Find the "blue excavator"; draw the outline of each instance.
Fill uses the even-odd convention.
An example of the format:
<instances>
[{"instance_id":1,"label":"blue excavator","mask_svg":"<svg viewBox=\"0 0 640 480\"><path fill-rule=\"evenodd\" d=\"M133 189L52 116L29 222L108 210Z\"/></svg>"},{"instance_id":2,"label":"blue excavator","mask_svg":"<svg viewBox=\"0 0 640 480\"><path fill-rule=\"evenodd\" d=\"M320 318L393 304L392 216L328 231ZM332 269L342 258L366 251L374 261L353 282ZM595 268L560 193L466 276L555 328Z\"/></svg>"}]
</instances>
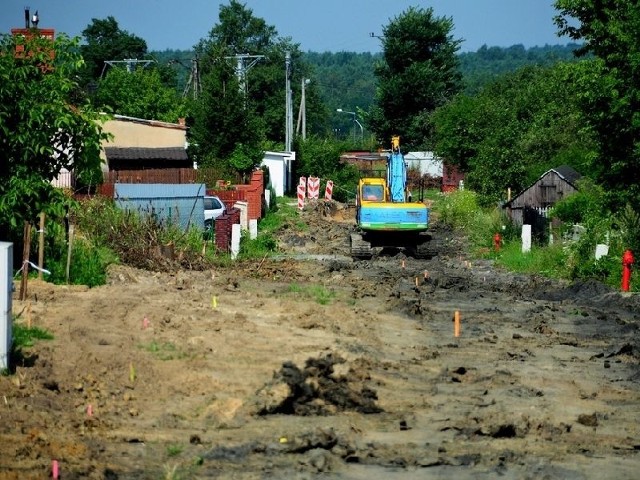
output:
<instances>
[{"instance_id":1,"label":"blue excavator","mask_svg":"<svg viewBox=\"0 0 640 480\"><path fill-rule=\"evenodd\" d=\"M351 256L356 259L364 259L371 258L377 250L386 248L401 249L408 254L418 258L429 258L435 255L428 230L430 212L425 203L412 201L411 193L407 187L407 165L400 148L400 136L393 136L388 158L385 178L367 177L359 180L356 198L356 232L351 234Z\"/></svg>"}]
</instances>

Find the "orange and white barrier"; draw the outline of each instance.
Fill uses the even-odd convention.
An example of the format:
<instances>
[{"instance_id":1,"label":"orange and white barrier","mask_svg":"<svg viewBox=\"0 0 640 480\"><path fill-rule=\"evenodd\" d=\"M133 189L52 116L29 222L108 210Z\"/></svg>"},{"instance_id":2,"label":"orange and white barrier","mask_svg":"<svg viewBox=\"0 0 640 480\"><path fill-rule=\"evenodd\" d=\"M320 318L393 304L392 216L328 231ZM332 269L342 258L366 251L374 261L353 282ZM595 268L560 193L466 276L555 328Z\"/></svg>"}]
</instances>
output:
<instances>
[{"instance_id":1,"label":"orange and white barrier","mask_svg":"<svg viewBox=\"0 0 640 480\"><path fill-rule=\"evenodd\" d=\"M307 194L309 199L319 199L319 193L320 179L317 177L309 177L307 181Z\"/></svg>"},{"instance_id":2,"label":"orange and white barrier","mask_svg":"<svg viewBox=\"0 0 640 480\"><path fill-rule=\"evenodd\" d=\"M328 180L326 184L325 193L325 200L331 201L332 199L333 185L333 181L329 180Z\"/></svg>"},{"instance_id":3,"label":"orange and white barrier","mask_svg":"<svg viewBox=\"0 0 640 480\"><path fill-rule=\"evenodd\" d=\"M299 184L297 188L298 205L298 209L303 210L305 201L305 186L301 184Z\"/></svg>"}]
</instances>

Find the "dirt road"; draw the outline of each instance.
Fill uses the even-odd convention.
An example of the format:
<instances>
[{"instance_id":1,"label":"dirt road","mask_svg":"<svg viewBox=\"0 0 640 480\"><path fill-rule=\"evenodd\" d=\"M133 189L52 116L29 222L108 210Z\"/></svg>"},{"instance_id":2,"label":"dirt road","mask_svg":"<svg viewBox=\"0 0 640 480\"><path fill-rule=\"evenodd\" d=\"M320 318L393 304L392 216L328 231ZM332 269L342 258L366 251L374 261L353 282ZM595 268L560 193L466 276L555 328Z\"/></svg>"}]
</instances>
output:
<instances>
[{"instance_id":1,"label":"dirt road","mask_svg":"<svg viewBox=\"0 0 640 480\"><path fill-rule=\"evenodd\" d=\"M17 321L48 329L55 337L24 350L14 375L0 377L0 479L50 479L55 459L61 479L392 479L396 478L629 479L640 477L639 297L615 293L596 283L567 284L497 271L491 264L467 259L463 244L446 231L435 230L444 247L440 257L417 261L400 253L354 263L348 257L346 234L354 222L348 209L330 217L314 210L303 213L309 229L284 228L280 237L283 258L200 272L154 273L122 267L112 268L108 285L92 289L31 282L28 302L13 301ZM461 335L454 337L454 313L459 312Z\"/></svg>"}]
</instances>

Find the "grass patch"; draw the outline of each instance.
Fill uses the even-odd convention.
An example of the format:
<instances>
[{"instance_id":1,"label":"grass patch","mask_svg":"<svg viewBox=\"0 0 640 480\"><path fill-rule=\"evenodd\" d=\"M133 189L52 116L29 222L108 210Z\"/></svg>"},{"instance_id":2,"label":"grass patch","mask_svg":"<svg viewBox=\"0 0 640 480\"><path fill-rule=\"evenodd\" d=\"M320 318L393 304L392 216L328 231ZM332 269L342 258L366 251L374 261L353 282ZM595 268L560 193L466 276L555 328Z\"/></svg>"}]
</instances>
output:
<instances>
[{"instance_id":1,"label":"grass patch","mask_svg":"<svg viewBox=\"0 0 640 480\"><path fill-rule=\"evenodd\" d=\"M269 210L264 218L259 221L259 232L257 238L251 239L246 235L242 234L239 257L243 260L261 259L277 253L278 249L277 240L277 233L286 229L296 232L305 231L308 227L300 218L296 207L289 205L285 199L284 201L279 201L277 209Z\"/></svg>"},{"instance_id":2,"label":"grass patch","mask_svg":"<svg viewBox=\"0 0 640 480\"><path fill-rule=\"evenodd\" d=\"M169 445L167 448L167 455L170 457L174 457L179 455L184 451L184 447L181 445L173 444L175 445Z\"/></svg>"},{"instance_id":3,"label":"grass patch","mask_svg":"<svg viewBox=\"0 0 640 480\"><path fill-rule=\"evenodd\" d=\"M139 347L153 354L161 360L173 360L180 359L186 357L185 353L180 351L176 346L176 345L170 342L158 342L154 340L149 343L140 345Z\"/></svg>"},{"instance_id":4,"label":"grass patch","mask_svg":"<svg viewBox=\"0 0 640 480\"><path fill-rule=\"evenodd\" d=\"M14 323L12 328L13 344L14 349L24 348L33 346L35 340L50 340L55 337L48 330L37 327L32 327L30 328L23 325L17 324Z\"/></svg>"},{"instance_id":5,"label":"grass patch","mask_svg":"<svg viewBox=\"0 0 640 480\"><path fill-rule=\"evenodd\" d=\"M288 201L286 199L279 202L277 210L269 211L267 214L259 223L259 228L262 232L269 233L273 233L283 228L291 228L297 231L304 231L308 229L308 227L305 223L301 221L297 207L289 204L295 200Z\"/></svg>"},{"instance_id":6,"label":"grass patch","mask_svg":"<svg viewBox=\"0 0 640 480\"><path fill-rule=\"evenodd\" d=\"M541 247L533 245L530 252L523 253L520 242L513 241L505 244L500 251L492 254L495 258L496 264L511 271L522 273L537 274L552 278L566 278L567 274L567 256L561 245L556 245Z\"/></svg>"},{"instance_id":7,"label":"grass patch","mask_svg":"<svg viewBox=\"0 0 640 480\"><path fill-rule=\"evenodd\" d=\"M297 284L291 284L287 289L287 293L292 293L304 296L306 298L313 299L317 304L326 305L331 304L336 295L335 292L320 285L301 286Z\"/></svg>"},{"instance_id":8,"label":"grass patch","mask_svg":"<svg viewBox=\"0 0 640 480\"><path fill-rule=\"evenodd\" d=\"M55 337L48 330L37 327L28 327L14 322L12 326L12 343L10 355L10 365L8 369L1 370L0 374L5 375L9 375L15 372L16 365L24 365L28 364L32 365L37 355L31 355L23 353L23 349L31 347L39 340L51 340Z\"/></svg>"}]
</instances>

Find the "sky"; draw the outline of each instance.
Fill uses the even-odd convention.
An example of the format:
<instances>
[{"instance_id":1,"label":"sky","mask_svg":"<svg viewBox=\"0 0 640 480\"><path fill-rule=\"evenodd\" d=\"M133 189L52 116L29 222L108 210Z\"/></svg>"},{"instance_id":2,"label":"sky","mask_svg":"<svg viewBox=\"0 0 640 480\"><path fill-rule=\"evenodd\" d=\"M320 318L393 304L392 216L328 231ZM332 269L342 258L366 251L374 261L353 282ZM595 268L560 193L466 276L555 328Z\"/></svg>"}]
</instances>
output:
<instances>
[{"instance_id":1,"label":"sky","mask_svg":"<svg viewBox=\"0 0 640 480\"><path fill-rule=\"evenodd\" d=\"M258 17L264 19L267 24L275 27L280 37L290 37L303 51L324 52L380 52L381 46L380 39L370 35L381 35L383 27L410 7L433 8L436 17L451 17L454 25L453 38L462 41L460 52L475 51L484 45L504 47L519 44L529 47L570 43L567 37L557 37L553 17L556 12L552 0L264 0L239 0ZM95 19L115 18L120 28L145 40L149 51L171 49L188 50L208 35L212 27L217 24L220 5L229 5L227 0L0 0L0 33L10 33L11 28L24 28L24 8L29 7L32 14L37 10L40 18L39 27L55 29L72 37L77 36Z\"/></svg>"}]
</instances>

